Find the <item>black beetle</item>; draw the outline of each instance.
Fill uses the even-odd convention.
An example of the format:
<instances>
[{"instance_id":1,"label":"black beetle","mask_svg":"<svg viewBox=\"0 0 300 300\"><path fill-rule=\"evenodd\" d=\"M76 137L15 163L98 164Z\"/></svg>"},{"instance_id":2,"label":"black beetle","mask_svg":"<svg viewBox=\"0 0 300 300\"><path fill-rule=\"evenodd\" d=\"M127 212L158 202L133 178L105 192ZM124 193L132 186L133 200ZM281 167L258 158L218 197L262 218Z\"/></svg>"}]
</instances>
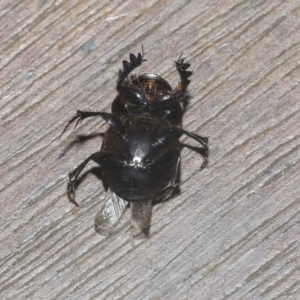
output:
<instances>
[{"instance_id":1,"label":"black beetle","mask_svg":"<svg viewBox=\"0 0 300 300\"><path fill-rule=\"evenodd\" d=\"M101 116L110 126L104 136L100 152L96 152L83 161L76 169L69 174L68 193L69 200L78 206L75 200L75 184L80 173L91 159L100 165L103 180L108 188L108 192L104 207L96 218L96 228L101 232L112 226L117 221L129 201L132 213L132 224L141 231L149 226L151 211L153 200L164 197L172 192L179 183L180 165L181 158L180 154L181 146L179 139L181 135L185 134L199 142L202 146L202 150L204 158L201 169L207 164L208 156L208 138L186 131L181 127L183 114L182 104L187 98L187 88L190 82L189 78L193 73L186 70L191 66L180 57L175 64L181 80L173 90L168 82L158 75L150 73L134 76L129 79L128 75L144 61L143 51L136 56L130 53L130 62L123 60L123 70L118 71L117 88L118 94L112 104L112 113L101 112L79 111L70 120L64 129L63 133L72 122L77 121L75 127L84 119L93 116Z\"/></svg>"}]
</instances>

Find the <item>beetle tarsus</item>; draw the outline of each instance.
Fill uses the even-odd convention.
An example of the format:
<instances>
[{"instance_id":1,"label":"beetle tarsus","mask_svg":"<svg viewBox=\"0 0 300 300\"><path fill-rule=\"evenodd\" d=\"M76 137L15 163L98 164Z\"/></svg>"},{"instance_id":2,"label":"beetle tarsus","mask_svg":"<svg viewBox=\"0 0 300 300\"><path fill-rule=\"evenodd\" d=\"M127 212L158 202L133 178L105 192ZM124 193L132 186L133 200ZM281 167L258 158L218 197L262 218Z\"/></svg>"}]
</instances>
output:
<instances>
[{"instance_id":1,"label":"beetle tarsus","mask_svg":"<svg viewBox=\"0 0 300 300\"><path fill-rule=\"evenodd\" d=\"M75 184L70 182L69 181L67 189L68 193L68 197L69 201L75 205L75 206L79 207L79 205L75 200Z\"/></svg>"},{"instance_id":2,"label":"beetle tarsus","mask_svg":"<svg viewBox=\"0 0 300 300\"><path fill-rule=\"evenodd\" d=\"M76 115L74 116L69 120L67 124L64 128L60 136L58 137L61 138L61 137L65 132L70 125L76 120L77 120L76 125L75 123L74 129L76 128L78 124L82 121L81 111L77 110Z\"/></svg>"},{"instance_id":3,"label":"beetle tarsus","mask_svg":"<svg viewBox=\"0 0 300 300\"><path fill-rule=\"evenodd\" d=\"M117 130L120 135L124 138L126 137L126 132L124 127L122 123L118 117L113 114L103 112L99 112L83 111L78 110L75 116L71 118L65 127L61 135L60 135L61 137L66 130L73 122L77 120L76 125L75 123L74 129L76 128L78 124L82 122L82 120L83 120L89 117L98 116L102 117L106 122Z\"/></svg>"},{"instance_id":4,"label":"beetle tarsus","mask_svg":"<svg viewBox=\"0 0 300 300\"><path fill-rule=\"evenodd\" d=\"M79 206L77 202L75 200L75 192L77 179L81 172L91 159L92 159L93 161L94 157L98 157L98 154L96 153L94 154L93 154L86 159L71 172L69 174L69 179L67 188L69 201L77 206Z\"/></svg>"},{"instance_id":5,"label":"beetle tarsus","mask_svg":"<svg viewBox=\"0 0 300 300\"><path fill-rule=\"evenodd\" d=\"M204 167L205 169L206 164L207 166L208 160L208 150L207 152L207 156L204 156L204 160L200 168L201 171Z\"/></svg>"},{"instance_id":6,"label":"beetle tarsus","mask_svg":"<svg viewBox=\"0 0 300 300\"><path fill-rule=\"evenodd\" d=\"M208 161L209 150L206 144L203 148L203 152L205 152L201 155L203 155L204 160L201 166L200 170L201 170L207 165Z\"/></svg>"}]
</instances>

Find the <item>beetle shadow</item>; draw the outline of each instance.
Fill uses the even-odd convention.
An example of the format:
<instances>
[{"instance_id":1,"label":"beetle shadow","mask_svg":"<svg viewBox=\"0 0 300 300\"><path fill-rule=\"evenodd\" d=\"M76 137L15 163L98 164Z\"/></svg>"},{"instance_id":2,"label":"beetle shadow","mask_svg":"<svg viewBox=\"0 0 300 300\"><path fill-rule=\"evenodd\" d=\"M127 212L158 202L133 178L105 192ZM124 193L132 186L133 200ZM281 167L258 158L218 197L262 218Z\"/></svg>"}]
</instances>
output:
<instances>
[{"instance_id":1,"label":"beetle shadow","mask_svg":"<svg viewBox=\"0 0 300 300\"><path fill-rule=\"evenodd\" d=\"M58 157L58 159L60 159L65 155L75 146L83 144L88 141L92 139L98 137L102 137L103 139L104 133L93 133L95 134L85 135L77 135L74 140L69 143L61 152Z\"/></svg>"}]
</instances>

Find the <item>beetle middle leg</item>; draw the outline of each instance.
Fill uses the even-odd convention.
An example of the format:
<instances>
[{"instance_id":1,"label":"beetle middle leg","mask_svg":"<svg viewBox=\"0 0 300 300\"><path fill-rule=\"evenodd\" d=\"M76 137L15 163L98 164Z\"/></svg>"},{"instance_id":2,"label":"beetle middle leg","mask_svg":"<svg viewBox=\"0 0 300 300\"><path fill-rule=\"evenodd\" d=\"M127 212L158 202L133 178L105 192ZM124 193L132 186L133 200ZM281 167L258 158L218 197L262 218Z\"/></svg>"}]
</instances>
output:
<instances>
[{"instance_id":1,"label":"beetle middle leg","mask_svg":"<svg viewBox=\"0 0 300 300\"><path fill-rule=\"evenodd\" d=\"M207 144L208 144L208 139L207 137L203 137L201 136L185 130L181 129L183 133L187 135L200 143L203 147L203 152L204 150L203 156L204 160L201 166L201 170L202 169L207 165L208 161L208 156L209 152Z\"/></svg>"},{"instance_id":2,"label":"beetle middle leg","mask_svg":"<svg viewBox=\"0 0 300 300\"><path fill-rule=\"evenodd\" d=\"M187 70L190 66L190 64L189 63L185 63L183 57L182 59L180 55L179 60L175 61L176 68L179 74L181 81L177 88L179 90L186 90L190 82L190 80L188 79L192 74L192 72Z\"/></svg>"},{"instance_id":3,"label":"beetle middle leg","mask_svg":"<svg viewBox=\"0 0 300 300\"><path fill-rule=\"evenodd\" d=\"M186 100L186 91L190 81L188 78L192 75L192 72L187 70L190 66L190 64L184 62L184 59L180 58L176 61L175 62L177 71L178 71L180 77L180 81L175 89L167 94L161 95L155 98L151 103L149 109L153 111L156 111L169 109L173 107Z\"/></svg>"},{"instance_id":4,"label":"beetle middle leg","mask_svg":"<svg viewBox=\"0 0 300 300\"><path fill-rule=\"evenodd\" d=\"M180 171L181 161L181 157L179 156L177 160L176 166L172 180L169 182L167 186L163 188L160 192L162 194L168 193L169 194L173 193L174 191L178 186L180 182ZM164 199L166 198L168 197L164 197Z\"/></svg>"},{"instance_id":5,"label":"beetle middle leg","mask_svg":"<svg viewBox=\"0 0 300 300\"><path fill-rule=\"evenodd\" d=\"M99 116L103 118L108 124L115 128L122 137L125 137L126 134L125 129L122 123L118 117L113 114L103 112L99 112L83 111L77 110L76 115L70 119L66 126L61 134L61 136L74 121L76 121L75 128L83 119L94 116Z\"/></svg>"}]
</instances>

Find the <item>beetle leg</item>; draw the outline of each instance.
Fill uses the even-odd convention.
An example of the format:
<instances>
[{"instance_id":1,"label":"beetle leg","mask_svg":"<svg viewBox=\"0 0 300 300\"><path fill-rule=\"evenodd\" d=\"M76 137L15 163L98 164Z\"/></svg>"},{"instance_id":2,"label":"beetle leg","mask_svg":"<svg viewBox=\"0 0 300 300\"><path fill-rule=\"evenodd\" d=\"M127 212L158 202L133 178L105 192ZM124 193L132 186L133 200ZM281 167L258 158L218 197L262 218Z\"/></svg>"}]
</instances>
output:
<instances>
[{"instance_id":1,"label":"beetle leg","mask_svg":"<svg viewBox=\"0 0 300 300\"><path fill-rule=\"evenodd\" d=\"M175 171L172 179L168 184L168 185L161 190L160 193L164 193L172 191L177 187L180 181L180 172L181 158L179 155L177 162Z\"/></svg>"},{"instance_id":2,"label":"beetle leg","mask_svg":"<svg viewBox=\"0 0 300 300\"><path fill-rule=\"evenodd\" d=\"M142 55L140 52L136 57L134 54L130 53L129 58L130 56L130 62L123 60L123 70L119 70L119 73L117 81L117 85L120 85L127 76L136 68L141 65L143 61L147 61L146 60L142 58L144 57L143 48L142 49Z\"/></svg>"},{"instance_id":3,"label":"beetle leg","mask_svg":"<svg viewBox=\"0 0 300 300\"><path fill-rule=\"evenodd\" d=\"M181 101L185 100L186 95L186 91L190 81L188 78L192 75L192 72L186 70L190 67L190 63L184 63L184 59L180 57L179 56L179 60L175 61L176 68L179 74L181 80L177 86L175 90L173 90L170 94L161 96L156 98L151 104L151 108L149 109L156 110L162 110L170 108L177 105Z\"/></svg>"},{"instance_id":4,"label":"beetle leg","mask_svg":"<svg viewBox=\"0 0 300 300\"><path fill-rule=\"evenodd\" d=\"M204 147L206 147L208 142L208 138L207 137L203 137L199 135L195 134L191 132L189 132L183 129L179 129L185 134L197 141Z\"/></svg>"},{"instance_id":5,"label":"beetle leg","mask_svg":"<svg viewBox=\"0 0 300 300\"><path fill-rule=\"evenodd\" d=\"M123 85L117 85L117 91L123 95L128 95L128 97L126 97L126 101L138 107L139 110L145 110L145 109L148 104L148 102L143 92L129 86ZM127 111L129 109L130 111L130 107L127 107Z\"/></svg>"},{"instance_id":6,"label":"beetle leg","mask_svg":"<svg viewBox=\"0 0 300 300\"><path fill-rule=\"evenodd\" d=\"M207 143L208 145L208 139L207 137L203 137L199 135L187 131L181 128L177 127L170 127L157 137L154 143L155 146L164 145L169 143L174 140L179 138L182 134L186 134L188 136L199 142L203 147L204 154L203 152L204 161L201 166L202 170L206 165L208 161L208 148Z\"/></svg>"},{"instance_id":7,"label":"beetle leg","mask_svg":"<svg viewBox=\"0 0 300 300\"><path fill-rule=\"evenodd\" d=\"M175 62L177 71L178 71L181 80L177 86L173 91L166 95L162 95L157 97L153 100L149 106L149 110L156 111L168 109L172 108L174 106L178 105L178 104L186 99L186 91L190 81L188 78L192 75L192 72L186 70L190 67L190 63L184 63L184 59L180 58Z\"/></svg>"},{"instance_id":8,"label":"beetle leg","mask_svg":"<svg viewBox=\"0 0 300 300\"><path fill-rule=\"evenodd\" d=\"M149 105L149 110L152 111L157 111L162 110L169 109L181 102L185 100L186 97L185 92L184 90L178 90L173 93L172 93L166 95L162 95L155 98Z\"/></svg>"},{"instance_id":9,"label":"beetle leg","mask_svg":"<svg viewBox=\"0 0 300 300\"><path fill-rule=\"evenodd\" d=\"M99 161L99 152L93 154L86 159L78 166L71 172L69 174L69 180L67 188L69 201L77 206L79 206L77 202L75 200L75 192L77 179L79 175L86 165L87 165L90 160L97 162L98 159Z\"/></svg>"},{"instance_id":10,"label":"beetle leg","mask_svg":"<svg viewBox=\"0 0 300 300\"><path fill-rule=\"evenodd\" d=\"M178 60L176 61L175 62L176 68L179 74L181 81L177 87L178 91L179 90L187 91L186 90L190 82L190 80L188 79L192 74L192 72L187 70L190 66L190 64L188 63L184 63L184 59L180 56Z\"/></svg>"},{"instance_id":11,"label":"beetle leg","mask_svg":"<svg viewBox=\"0 0 300 300\"><path fill-rule=\"evenodd\" d=\"M69 125L75 121L76 121L76 123L74 129L83 119L94 116L99 116L103 118L108 124L115 128L120 135L124 138L125 138L126 134L125 128L119 118L113 114L102 112L96 112L82 111L78 110L75 116L71 118L65 127L61 135L60 134L60 138L66 130L69 126Z\"/></svg>"},{"instance_id":12,"label":"beetle leg","mask_svg":"<svg viewBox=\"0 0 300 300\"><path fill-rule=\"evenodd\" d=\"M181 129L183 133L187 135L200 143L203 147L203 152L204 150L203 156L204 160L201 166L201 170L202 169L207 165L208 159L208 152L209 154L207 143L208 143L208 139L207 137L203 137L199 135L195 134L191 132L186 131L182 129Z\"/></svg>"},{"instance_id":13,"label":"beetle leg","mask_svg":"<svg viewBox=\"0 0 300 300\"><path fill-rule=\"evenodd\" d=\"M162 145L166 145L173 141L174 140L180 138L180 137L183 133L181 129L176 127L171 127L167 129L163 132L163 133L157 136L156 139L153 144L156 146Z\"/></svg>"},{"instance_id":14,"label":"beetle leg","mask_svg":"<svg viewBox=\"0 0 300 300\"><path fill-rule=\"evenodd\" d=\"M169 143L170 142L175 139L177 139L183 134L185 134L197 141L204 147L207 146L208 140L208 138L207 137L203 137L199 135L187 131L181 128L177 127L170 127L167 129L161 134L157 137L155 142L153 143L158 145L160 144L164 145Z\"/></svg>"}]
</instances>

